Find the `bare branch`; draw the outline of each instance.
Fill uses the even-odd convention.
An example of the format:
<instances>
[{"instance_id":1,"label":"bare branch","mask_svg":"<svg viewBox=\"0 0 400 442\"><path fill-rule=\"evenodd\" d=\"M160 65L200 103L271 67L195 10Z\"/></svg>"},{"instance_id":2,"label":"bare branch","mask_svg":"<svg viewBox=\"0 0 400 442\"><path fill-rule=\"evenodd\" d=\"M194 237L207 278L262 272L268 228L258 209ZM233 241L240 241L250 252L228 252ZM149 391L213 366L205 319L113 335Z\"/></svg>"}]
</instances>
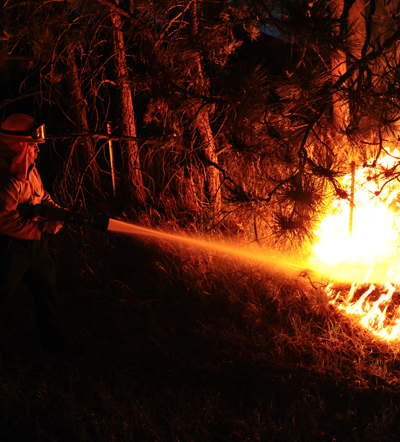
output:
<instances>
[{"instance_id":1,"label":"bare branch","mask_svg":"<svg viewBox=\"0 0 400 442\"><path fill-rule=\"evenodd\" d=\"M2 108L13 102L15 102L28 97L37 95L43 93L43 91L40 92L36 91L34 92L25 94L18 97L12 99L8 99L4 101L0 104L0 108Z\"/></svg>"},{"instance_id":2,"label":"bare branch","mask_svg":"<svg viewBox=\"0 0 400 442\"><path fill-rule=\"evenodd\" d=\"M12 55L4 55L3 58L4 60L21 61L33 61L38 60L38 58L34 56L13 55Z\"/></svg>"}]
</instances>

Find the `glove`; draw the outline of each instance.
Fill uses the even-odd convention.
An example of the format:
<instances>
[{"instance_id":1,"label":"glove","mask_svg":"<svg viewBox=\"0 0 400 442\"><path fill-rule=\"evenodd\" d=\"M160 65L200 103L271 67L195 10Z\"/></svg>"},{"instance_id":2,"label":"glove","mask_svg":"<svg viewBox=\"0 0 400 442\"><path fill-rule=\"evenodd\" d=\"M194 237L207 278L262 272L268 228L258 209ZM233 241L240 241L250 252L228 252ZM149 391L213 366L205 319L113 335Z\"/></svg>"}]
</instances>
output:
<instances>
[{"instance_id":1,"label":"glove","mask_svg":"<svg viewBox=\"0 0 400 442\"><path fill-rule=\"evenodd\" d=\"M42 220L43 226L42 233L46 233L55 234L63 227L64 223L63 221L45 220L44 219Z\"/></svg>"}]
</instances>

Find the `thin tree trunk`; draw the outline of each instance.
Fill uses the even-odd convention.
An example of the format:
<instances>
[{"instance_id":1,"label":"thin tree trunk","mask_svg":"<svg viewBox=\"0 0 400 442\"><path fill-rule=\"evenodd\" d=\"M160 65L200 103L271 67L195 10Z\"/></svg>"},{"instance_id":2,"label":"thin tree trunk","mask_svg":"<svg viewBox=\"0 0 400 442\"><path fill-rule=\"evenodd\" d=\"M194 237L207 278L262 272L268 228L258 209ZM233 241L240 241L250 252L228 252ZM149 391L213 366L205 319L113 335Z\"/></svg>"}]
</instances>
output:
<instances>
[{"instance_id":1,"label":"thin tree trunk","mask_svg":"<svg viewBox=\"0 0 400 442\"><path fill-rule=\"evenodd\" d=\"M347 42L347 47L350 55L349 60L351 64L362 58L362 51L366 38L366 33L365 10L364 0L355 0L349 11L346 24L348 33ZM354 207L355 209L354 197L355 175L356 165L354 152L348 150L350 146L347 146L347 137L343 135L342 143L345 147L346 156L350 162L351 179L350 200L349 225L349 236L352 237L353 231ZM335 124L339 132L343 132L349 123L351 118L351 110L348 103L344 98L338 97L335 104L335 97L334 100L334 112ZM342 53L338 53L338 59L332 61L333 73L333 80L336 81L340 75L343 75L347 71L346 60L346 55ZM332 12L333 18L340 19L342 15L344 7L344 0L332 0ZM348 82L348 87L357 88L357 78L359 71L357 68L353 73L352 77ZM342 65L345 69L340 69ZM338 32L339 28L334 31Z\"/></svg>"},{"instance_id":2,"label":"thin tree trunk","mask_svg":"<svg viewBox=\"0 0 400 442\"><path fill-rule=\"evenodd\" d=\"M355 59L360 59L362 55L362 49L367 37L366 24L365 13L366 15L364 0L355 0L352 6L349 11L348 22L349 35L347 40L348 44L349 51Z\"/></svg>"},{"instance_id":3,"label":"thin tree trunk","mask_svg":"<svg viewBox=\"0 0 400 442\"><path fill-rule=\"evenodd\" d=\"M206 164L206 181L210 198L210 202L213 204L215 215L221 210L221 193L220 189L221 183L219 170L212 164L218 164L218 157L216 153L216 149L215 142L210 123L209 114L206 108L204 107L198 112L197 119L197 128L201 136L203 143L203 148L206 160L208 164Z\"/></svg>"},{"instance_id":4,"label":"thin tree trunk","mask_svg":"<svg viewBox=\"0 0 400 442\"><path fill-rule=\"evenodd\" d=\"M134 13L135 0L134 2L134 0L127 0L128 2L128 10L131 15L135 14Z\"/></svg>"},{"instance_id":5,"label":"thin tree trunk","mask_svg":"<svg viewBox=\"0 0 400 442\"><path fill-rule=\"evenodd\" d=\"M197 110L197 116L196 123L197 129L202 139L203 149L207 163L206 166L206 182L210 197L210 201L213 207L214 215L218 216L221 211L222 207L220 171L212 164L218 164L218 159L216 146L210 123L210 116L208 107L199 102L199 107ZM195 59L196 72L193 73L196 80L196 91L205 95L209 93L207 82L204 76L200 55L196 52ZM198 33L198 24L199 20L198 15L197 0L193 0L192 9L192 38L195 43Z\"/></svg>"},{"instance_id":6,"label":"thin tree trunk","mask_svg":"<svg viewBox=\"0 0 400 442\"><path fill-rule=\"evenodd\" d=\"M347 44L352 61L356 61L362 58L362 50L367 37L364 0L355 0L349 11L347 23L348 33ZM352 87L357 88L357 80L360 73L359 69L356 69L352 76Z\"/></svg>"},{"instance_id":7,"label":"thin tree trunk","mask_svg":"<svg viewBox=\"0 0 400 442\"><path fill-rule=\"evenodd\" d=\"M90 133L90 129L87 116L84 96L82 91L78 68L76 61L74 48L68 48L67 64L68 66L68 80L70 85L70 89L72 97L72 101L74 104L74 116L75 123L82 131ZM91 161L95 154L95 148L90 138L85 138L82 142L83 148L80 152L82 158L86 166ZM98 167L96 161L92 161L89 171L92 180L95 187L100 188L100 179Z\"/></svg>"},{"instance_id":8,"label":"thin tree trunk","mask_svg":"<svg viewBox=\"0 0 400 442\"><path fill-rule=\"evenodd\" d=\"M118 103L120 110L120 119L119 124L122 135L131 137L137 137L136 126L136 120L129 77L129 73L127 65L125 44L122 31L122 24L120 15L113 10L110 10L110 15L113 28L112 34L114 55L113 59L118 97ZM129 140L121 144L121 154L124 165L124 171L123 175L127 182L130 193L129 198L143 204L145 200L145 191L141 169L138 143L134 140Z\"/></svg>"},{"instance_id":9,"label":"thin tree trunk","mask_svg":"<svg viewBox=\"0 0 400 442\"><path fill-rule=\"evenodd\" d=\"M349 122L350 113L348 101L346 99L341 93L333 93L333 122L337 132L342 134L344 133ZM340 77L346 73L347 69L346 54L342 51L337 51L335 55L331 57L333 83L335 83ZM330 7L331 5L331 17L339 22L334 29L334 34L338 35L340 31L340 26L339 21L342 15L344 7L344 0L331 0Z\"/></svg>"}]
</instances>

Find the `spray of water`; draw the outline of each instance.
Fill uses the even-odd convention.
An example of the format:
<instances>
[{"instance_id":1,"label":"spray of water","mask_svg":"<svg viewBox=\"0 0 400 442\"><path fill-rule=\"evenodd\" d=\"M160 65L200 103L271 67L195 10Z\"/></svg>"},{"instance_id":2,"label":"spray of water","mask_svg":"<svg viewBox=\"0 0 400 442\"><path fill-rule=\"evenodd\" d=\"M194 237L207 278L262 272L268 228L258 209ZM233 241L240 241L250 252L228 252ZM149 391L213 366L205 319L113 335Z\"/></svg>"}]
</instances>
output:
<instances>
[{"instance_id":1,"label":"spray of water","mask_svg":"<svg viewBox=\"0 0 400 442\"><path fill-rule=\"evenodd\" d=\"M108 231L132 235L137 235L149 237L155 240L165 240L165 241L182 243L214 251L222 254L245 259L249 259L266 265L270 268L284 272L289 276L297 276L305 270L305 266L280 257L275 256L272 252L259 253L232 245L226 245L214 241L199 239L192 236L179 235L170 233L167 233L117 220L109 219Z\"/></svg>"}]
</instances>

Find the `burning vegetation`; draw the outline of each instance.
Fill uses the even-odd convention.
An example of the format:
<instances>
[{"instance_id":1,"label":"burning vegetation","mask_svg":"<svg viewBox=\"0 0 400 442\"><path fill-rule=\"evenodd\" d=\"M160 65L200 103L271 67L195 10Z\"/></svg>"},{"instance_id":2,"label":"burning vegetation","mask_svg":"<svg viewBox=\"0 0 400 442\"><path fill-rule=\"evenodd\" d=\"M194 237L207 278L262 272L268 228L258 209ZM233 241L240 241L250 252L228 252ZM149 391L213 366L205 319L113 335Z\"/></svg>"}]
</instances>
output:
<instances>
[{"instance_id":1,"label":"burning vegetation","mask_svg":"<svg viewBox=\"0 0 400 442\"><path fill-rule=\"evenodd\" d=\"M378 336L389 341L399 340L399 298L397 289L399 266L398 256L399 248L399 190L396 169L399 151L395 150L374 161L373 167L364 166L345 176L343 182L354 201L352 211L348 200L336 201L333 210L321 223L317 232L319 240L313 248L315 266L320 267L322 271L331 273L334 278L344 281L355 280L350 290L335 289L333 284L329 284L326 289L331 303L353 317L369 330Z\"/></svg>"}]
</instances>

